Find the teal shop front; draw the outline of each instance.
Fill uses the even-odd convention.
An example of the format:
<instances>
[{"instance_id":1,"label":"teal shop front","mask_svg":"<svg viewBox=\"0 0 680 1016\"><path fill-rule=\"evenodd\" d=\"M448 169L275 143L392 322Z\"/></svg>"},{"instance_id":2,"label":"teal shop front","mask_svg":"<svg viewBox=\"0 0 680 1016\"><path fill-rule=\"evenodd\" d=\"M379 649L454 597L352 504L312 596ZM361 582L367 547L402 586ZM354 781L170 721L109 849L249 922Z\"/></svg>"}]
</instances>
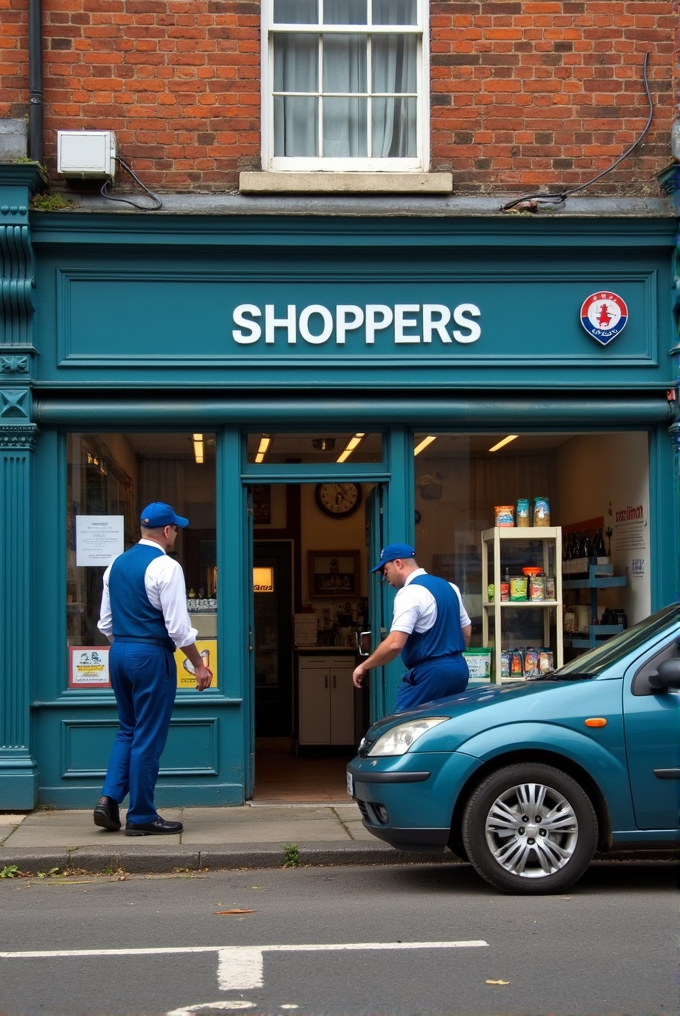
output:
<instances>
[{"instance_id":1,"label":"teal shop front","mask_svg":"<svg viewBox=\"0 0 680 1016\"><path fill-rule=\"evenodd\" d=\"M526 495L550 495L554 524L566 534L595 521L604 530L627 587L604 608L623 607L629 624L678 596L677 340L672 309L675 220L669 218L357 216L312 215L30 214L26 210L38 182L32 167L2 167L3 312L0 431L3 464L1 601L6 639L0 689L0 809L30 809L37 800L68 808L89 808L99 792L116 723L115 701L105 682L105 645L95 630L104 556L131 544L143 500L170 499L192 522L180 551L201 645L217 668L217 685L199 696L178 666L178 698L158 786L158 805L238 805L258 791L258 744L288 737L301 754L337 743L349 748L368 721L390 710L401 672L397 664L375 674L368 697L345 702L345 733L316 735L303 718L303 676L334 658L326 677L349 681L357 631L389 627L392 594L367 576L371 559L384 542L413 541L422 564L459 582L481 644L486 580L479 568L479 534L493 524L495 507ZM606 312L612 294L626 307L625 326L610 337ZM581 309L591 296L600 302L600 336L582 326ZM273 575L284 595L272 610L264 599Z\"/></svg>"}]
</instances>

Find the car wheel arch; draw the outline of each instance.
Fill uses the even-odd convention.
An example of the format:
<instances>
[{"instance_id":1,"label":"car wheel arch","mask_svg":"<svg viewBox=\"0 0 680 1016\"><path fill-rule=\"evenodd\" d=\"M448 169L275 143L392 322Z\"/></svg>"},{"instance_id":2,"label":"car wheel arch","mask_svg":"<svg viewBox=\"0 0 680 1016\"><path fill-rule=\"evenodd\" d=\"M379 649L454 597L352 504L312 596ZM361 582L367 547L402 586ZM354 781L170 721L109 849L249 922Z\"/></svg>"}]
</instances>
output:
<instances>
[{"instance_id":1,"label":"car wheel arch","mask_svg":"<svg viewBox=\"0 0 680 1016\"><path fill-rule=\"evenodd\" d=\"M456 800L452 816L450 837L448 843L451 850L463 860L467 860L463 846L462 827L463 814L470 798L477 786L491 774L509 765L521 763L539 763L548 765L560 770L578 783L590 799L598 819L598 852L606 852L611 849L612 842L611 821L604 796L596 782L586 770L571 759L549 750L532 749L510 751L487 760L469 776Z\"/></svg>"}]
</instances>

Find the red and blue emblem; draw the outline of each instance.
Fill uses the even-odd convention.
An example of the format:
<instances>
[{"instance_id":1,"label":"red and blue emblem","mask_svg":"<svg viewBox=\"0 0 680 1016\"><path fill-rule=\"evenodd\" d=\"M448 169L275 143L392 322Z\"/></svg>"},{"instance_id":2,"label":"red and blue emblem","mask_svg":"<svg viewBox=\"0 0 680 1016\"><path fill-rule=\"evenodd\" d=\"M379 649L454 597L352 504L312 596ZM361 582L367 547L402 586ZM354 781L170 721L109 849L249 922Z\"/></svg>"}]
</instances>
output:
<instances>
[{"instance_id":1,"label":"red and blue emblem","mask_svg":"<svg viewBox=\"0 0 680 1016\"><path fill-rule=\"evenodd\" d=\"M592 294L583 302L580 313L582 324L586 331L601 344L605 345L618 336L627 324L628 318L628 309L624 300L615 293L602 291Z\"/></svg>"}]
</instances>

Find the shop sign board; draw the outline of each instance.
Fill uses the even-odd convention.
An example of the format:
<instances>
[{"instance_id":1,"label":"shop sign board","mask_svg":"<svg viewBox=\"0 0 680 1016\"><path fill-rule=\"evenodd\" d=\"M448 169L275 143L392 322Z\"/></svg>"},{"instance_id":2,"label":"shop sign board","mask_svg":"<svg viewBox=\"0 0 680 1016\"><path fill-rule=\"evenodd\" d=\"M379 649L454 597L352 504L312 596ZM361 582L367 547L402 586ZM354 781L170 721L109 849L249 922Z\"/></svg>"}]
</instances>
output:
<instances>
[{"instance_id":1,"label":"shop sign board","mask_svg":"<svg viewBox=\"0 0 680 1016\"><path fill-rule=\"evenodd\" d=\"M76 268L58 270L58 338L56 367L151 366L166 369L188 364L197 368L220 364L271 366L443 366L469 367L489 365L589 367L640 366L659 369L657 322L648 309L656 305L657 274L641 268L607 275L611 285L594 290L598 274L587 268L561 273L551 266L481 273L472 269L446 275L431 264L412 264L409 271L397 266L390 274L366 267L320 274L311 269L305 278L263 269L259 273L215 271L199 278L189 272L144 273ZM120 325L120 308L125 307L125 328ZM197 330L196 313L200 306L201 327Z\"/></svg>"},{"instance_id":2,"label":"shop sign board","mask_svg":"<svg viewBox=\"0 0 680 1016\"><path fill-rule=\"evenodd\" d=\"M111 687L109 669L109 648L100 646L69 646L69 688L106 688Z\"/></svg>"},{"instance_id":3,"label":"shop sign board","mask_svg":"<svg viewBox=\"0 0 680 1016\"><path fill-rule=\"evenodd\" d=\"M81 567L107 567L114 559L124 551L124 516L102 515L77 515L75 519L76 535L76 566Z\"/></svg>"}]
</instances>

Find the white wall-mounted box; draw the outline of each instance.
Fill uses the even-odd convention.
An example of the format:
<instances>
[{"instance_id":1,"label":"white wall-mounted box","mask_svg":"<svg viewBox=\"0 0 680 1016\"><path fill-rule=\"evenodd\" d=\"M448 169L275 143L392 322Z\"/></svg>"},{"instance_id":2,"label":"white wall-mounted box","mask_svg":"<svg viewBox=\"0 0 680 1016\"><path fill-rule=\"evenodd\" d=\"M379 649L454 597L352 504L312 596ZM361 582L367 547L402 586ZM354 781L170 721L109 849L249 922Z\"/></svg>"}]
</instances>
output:
<instances>
[{"instance_id":1,"label":"white wall-mounted box","mask_svg":"<svg viewBox=\"0 0 680 1016\"><path fill-rule=\"evenodd\" d=\"M114 131L78 130L76 131L58 131L57 162L57 171L62 176L79 179L96 179L115 178L116 160L116 137Z\"/></svg>"}]
</instances>

